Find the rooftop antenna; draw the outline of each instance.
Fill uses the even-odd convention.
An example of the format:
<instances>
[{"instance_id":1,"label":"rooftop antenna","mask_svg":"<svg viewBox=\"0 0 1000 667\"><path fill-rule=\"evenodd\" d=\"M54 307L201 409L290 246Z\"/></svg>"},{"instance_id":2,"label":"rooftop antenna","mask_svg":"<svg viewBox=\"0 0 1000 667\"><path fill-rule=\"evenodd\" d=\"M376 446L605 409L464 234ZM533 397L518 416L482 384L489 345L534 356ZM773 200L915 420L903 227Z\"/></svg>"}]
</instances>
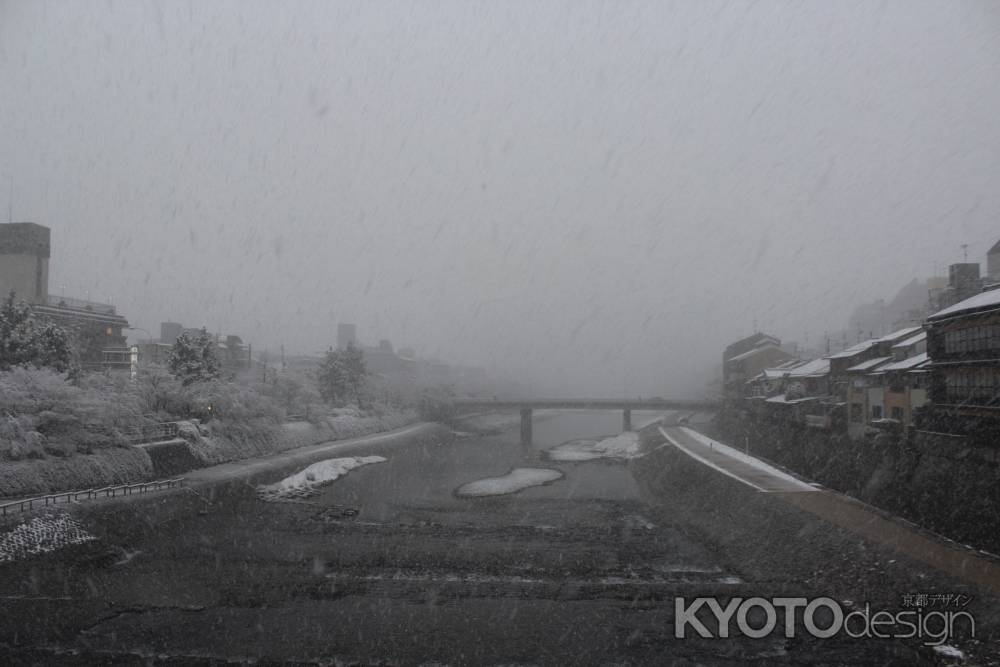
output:
<instances>
[{"instance_id":1,"label":"rooftop antenna","mask_svg":"<svg viewBox=\"0 0 1000 667\"><path fill-rule=\"evenodd\" d=\"M968 257L967 254L968 243L964 243L960 246L963 250L963 262L967 262Z\"/></svg>"}]
</instances>

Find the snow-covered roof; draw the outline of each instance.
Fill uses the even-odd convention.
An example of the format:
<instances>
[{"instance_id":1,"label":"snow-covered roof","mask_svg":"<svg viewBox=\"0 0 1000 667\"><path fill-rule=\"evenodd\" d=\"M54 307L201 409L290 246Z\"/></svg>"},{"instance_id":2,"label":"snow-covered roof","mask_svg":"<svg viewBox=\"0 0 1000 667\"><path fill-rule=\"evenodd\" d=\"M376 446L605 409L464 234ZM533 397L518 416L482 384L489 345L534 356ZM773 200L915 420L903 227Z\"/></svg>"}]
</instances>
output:
<instances>
[{"instance_id":1,"label":"snow-covered roof","mask_svg":"<svg viewBox=\"0 0 1000 667\"><path fill-rule=\"evenodd\" d=\"M830 366L829 359L823 358L810 361L792 369L787 372L788 377L816 377L829 374Z\"/></svg>"},{"instance_id":2,"label":"snow-covered roof","mask_svg":"<svg viewBox=\"0 0 1000 667\"><path fill-rule=\"evenodd\" d=\"M900 361L888 364L878 369L879 372L900 371L907 371L918 367L927 362L929 358L927 353L925 352Z\"/></svg>"},{"instance_id":3,"label":"snow-covered roof","mask_svg":"<svg viewBox=\"0 0 1000 667\"><path fill-rule=\"evenodd\" d=\"M767 343L743 353L732 357L727 360L728 362L739 361L749 358L765 350L772 349L781 349L778 345Z\"/></svg>"},{"instance_id":4,"label":"snow-covered roof","mask_svg":"<svg viewBox=\"0 0 1000 667\"><path fill-rule=\"evenodd\" d=\"M927 320L933 320L943 318L967 311L971 311L1000 306L1000 289L995 289L984 292L982 292L942 310L939 311L929 316Z\"/></svg>"},{"instance_id":5,"label":"snow-covered roof","mask_svg":"<svg viewBox=\"0 0 1000 667\"><path fill-rule=\"evenodd\" d=\"M916 344L926 339L926 331L922 331L916 335L906 339L892 346L894 348L902 348L911 346Z\"/></svg>"},{"instance_id":6,"label":"snow-covered roof","mask_svg":"<svg viewBox=\"0 0 1000 667\"><path fill-rule=\"evenodd\" d=\"M784 393L764 399L769 403L794 404L809 401L819 400L820 397L805 397L794 399L787 399Z\"/></svg>"},{"instance_id":7,"label":"snow-covered roof","mask_svg":"<svg viewBox=\"0 0 1000 667\"><path fill-rule=\"evenodd\" d=\"M847 358L866 351L878 342L874 339L864 341L845 349L840 352L831 355L826 358L830 359Z\"/></svg>"},{"instance_id":8,"label":"snow-covered roof","mask_svg":"<svg viewBox=\"0 0 1000 667\"><path fill-rule=\"evenodd\" d=\"M858 364L847 369L847 372L862 371L867 371L881 364L891 360L891 356L875 358Z\"/></svg>"},{"instance_id":9,"label":"snow-covered roof","mask_svg":"<svg viewBox=\"0 0 1000 667\"><path fill-rule=\"evenodd\" d=\"M890 342L899 340L905 337L911 336L921 331L922 326L918 325L901 329L876 339L876 342Z\"/></svg>"},{"instance_id":10,"label":"snow-covered roof","mask_svg":"<svg viewBox=\"0 0 1000 667\"><path fill-rule=\"evenodd\" d=\"M812 362L806 360L794 359L777 366L765 369L754 378L748 381L748 383L756 381L761 379L772 380L780 379L785 377L794 369L805 365Z\"/></svg>"}]
</instances>

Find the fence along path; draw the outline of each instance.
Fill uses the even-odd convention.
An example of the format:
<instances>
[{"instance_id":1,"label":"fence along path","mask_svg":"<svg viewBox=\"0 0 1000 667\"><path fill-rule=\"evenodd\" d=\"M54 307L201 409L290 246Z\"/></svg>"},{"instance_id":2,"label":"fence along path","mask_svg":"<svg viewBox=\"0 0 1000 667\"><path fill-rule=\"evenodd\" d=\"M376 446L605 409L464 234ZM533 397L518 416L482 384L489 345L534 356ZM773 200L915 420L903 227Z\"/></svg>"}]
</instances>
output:
<instances>
[{"instance_id":1,"label":"fence along path","mask_svg":"<svg viewBox=\"0 0 1000 667\"><path fill-rule=\"evenodd\" d=\"M93 489L64 492L22 499L0 505L0 518L19 512L25 512L40 507L100 498L113 498L119 496L139 494L171 488L182 485L185 478L173 478L163 480L111 486Z\"/></svg>"},{"instance_id":2,"label":"fence along path","mask_svg":"<svg viewBox=\"0 0 1000 667\"><path fill-rule=\"evenodd\" d=\"M183 477L147 482L109 486L100 488L63 492L20 499L0 505L0 518L19 512L29 511L39 506L43 507L60 503L68 503L105 497L112 498L117 496L138 494L170 488L182 484ZM132 429L124 435L131 445L160 442L179 437L179 427L177 422L163 422Z\"/></svg>"}]
</instances>

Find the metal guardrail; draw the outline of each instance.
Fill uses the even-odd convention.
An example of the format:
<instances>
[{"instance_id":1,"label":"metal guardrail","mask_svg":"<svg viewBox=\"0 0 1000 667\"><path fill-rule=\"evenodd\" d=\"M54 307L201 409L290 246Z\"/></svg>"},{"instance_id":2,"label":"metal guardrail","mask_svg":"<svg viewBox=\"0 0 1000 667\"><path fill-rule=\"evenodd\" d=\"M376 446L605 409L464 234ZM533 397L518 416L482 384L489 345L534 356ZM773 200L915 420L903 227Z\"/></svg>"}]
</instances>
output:
<instances>
[{"instance_id":1,"label":"metal guardrail","mask_svg":"<svg viewBox=\"0 0 1000 667\"><path fill-rule=\"evenodd\" d=\"M82 499L86 500L140 494L180 486L185 478L173 478L171 479L104 487L103 488L64 492L53 494L28 498L0 505L0 516L7 516L16 512L30 511L37 507L44 507L61 503L77 502Z\"/></svg>"}]
</instances>

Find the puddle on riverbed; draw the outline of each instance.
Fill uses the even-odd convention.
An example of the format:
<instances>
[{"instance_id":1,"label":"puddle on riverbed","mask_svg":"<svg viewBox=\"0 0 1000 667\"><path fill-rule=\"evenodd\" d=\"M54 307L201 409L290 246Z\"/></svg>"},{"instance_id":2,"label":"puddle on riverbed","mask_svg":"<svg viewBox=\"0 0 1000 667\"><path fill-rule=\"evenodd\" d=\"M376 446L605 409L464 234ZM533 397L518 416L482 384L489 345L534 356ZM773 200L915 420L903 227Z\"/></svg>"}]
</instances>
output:
<instances>
[{"instance_id":1,"label":"puddle on riverbed","mask_svg":"<svg viewBox=\"0 0 1000 667\"><path fill-rule=\"evenodd\" d=\"M455 493L458 497L480 497L512 494L527 488L548 484L563 477L563 473L557 470L545 468L515 468L505 476L483 479L468 483L458 488Z\"/></svg>"}]
</instances>

